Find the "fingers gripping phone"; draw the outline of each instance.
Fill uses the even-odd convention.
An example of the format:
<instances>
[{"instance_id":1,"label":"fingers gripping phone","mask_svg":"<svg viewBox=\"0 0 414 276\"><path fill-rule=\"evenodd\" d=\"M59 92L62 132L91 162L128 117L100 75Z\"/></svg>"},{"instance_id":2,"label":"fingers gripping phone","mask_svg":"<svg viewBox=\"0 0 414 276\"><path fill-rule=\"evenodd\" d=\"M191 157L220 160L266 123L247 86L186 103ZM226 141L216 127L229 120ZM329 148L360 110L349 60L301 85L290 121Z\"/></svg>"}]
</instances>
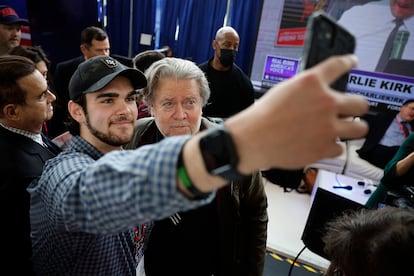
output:
<instances>
[{"instance_id":1,"label":"fingers gripping phone","mask_svg":"<svg viewBox=\"0 0 414 276\"><path fill-rule=\"evenodd\" d=\"M311 15L308 20L303 52L303 56L301 64L301 70L307 69L315 65L333 55L341 55L354 53L355 47L355 38L351 33L322 11L318 11ZM346 89L349 73L343 75L331 85L332 88L344 92Z\"/></svg>"}]
</instances>

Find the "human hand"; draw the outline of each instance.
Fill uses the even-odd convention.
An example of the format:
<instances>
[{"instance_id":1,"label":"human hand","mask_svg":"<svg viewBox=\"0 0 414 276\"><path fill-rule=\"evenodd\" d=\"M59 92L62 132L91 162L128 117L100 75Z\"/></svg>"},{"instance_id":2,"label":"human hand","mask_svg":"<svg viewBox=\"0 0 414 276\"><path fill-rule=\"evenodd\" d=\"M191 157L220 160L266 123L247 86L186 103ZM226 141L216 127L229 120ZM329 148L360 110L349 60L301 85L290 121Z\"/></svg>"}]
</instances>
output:
<instances>
[{"instance_id":1,"label":"human hand","mask_svg":"<svg viewBox=\"0 0 414 276\"><path fill-rule=\"evenodd\" d=\"M396 163L396 174L397 176L401 176L405 174L413 168L414 164L414 152L412 152L409 154L404 158L400 160Z\"/></svg>"},{"instance_id":2,"label":"human hand","mask_svg":"<svg viewBox=\"0 0 414 276\"><path fill-rule=\"evenodd\" d=\"M272 88L253 105L240 113L226 120L225 124L231 132L237 148L240 158L238 170L243 173L249 173L255 170L272 167L289 168L299 168L323 158L338 156L343 149L337 144L337 138L351 139L363 137L369 131L366 123L362 121L352 121L346 118L362 115L368 111L368 102L360 96L343 94L332 89L329 85L344 73L349 71L358 63L355 55L345 55L330 58L319 64Z\"/></svg>"}]
</instances>

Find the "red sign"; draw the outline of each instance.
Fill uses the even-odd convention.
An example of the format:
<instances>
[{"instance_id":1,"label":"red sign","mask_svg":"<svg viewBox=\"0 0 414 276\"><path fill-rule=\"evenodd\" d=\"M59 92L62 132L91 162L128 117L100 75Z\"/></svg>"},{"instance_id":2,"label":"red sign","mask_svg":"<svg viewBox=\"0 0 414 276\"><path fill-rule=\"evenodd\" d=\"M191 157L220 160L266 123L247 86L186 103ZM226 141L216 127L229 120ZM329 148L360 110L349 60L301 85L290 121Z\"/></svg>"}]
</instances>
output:
<instances>
[{"instance_id":1,"label":"red sign","mask_svg":"<svg viewBox=\"0 0 414 276\"><path fill-rule=\"evenodd\" d=\"M277 39L277 45L280 46L301 46L303 45L306 31L306 28L294 28L290 29L282 29L278 32Z\"/></svg>"}]
</instances>

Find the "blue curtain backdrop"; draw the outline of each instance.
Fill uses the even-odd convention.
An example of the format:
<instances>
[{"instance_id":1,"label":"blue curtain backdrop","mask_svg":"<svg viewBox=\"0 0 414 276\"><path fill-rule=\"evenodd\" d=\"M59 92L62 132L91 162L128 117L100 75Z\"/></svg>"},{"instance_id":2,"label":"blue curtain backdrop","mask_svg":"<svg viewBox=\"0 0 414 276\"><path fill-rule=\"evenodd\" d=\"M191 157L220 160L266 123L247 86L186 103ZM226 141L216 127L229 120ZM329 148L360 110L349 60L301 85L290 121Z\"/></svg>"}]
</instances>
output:
<instances>
[{"instance_id":1,"label":"blue curtain backdrop","mask_svg":"<svg viewBox=\"0 0 414 276\"><path fill-rule=\"evenodd\" d=\"M140 44L140 33L153 34L155 26L155 18L156 0L150 0L141 1L133 0L108 0L107 5L107 26L106 30L110 39L111 47L111 53L126 56L128 56L129 47L130 17L130 1L134 1L133 4L134 9L132 15L133 16L132 31L133 34L132 39L132 52L131 57L140 52L151 48Z\"/></svg>"},{"instance_id":2,"label":"blue curtain backdrop","mask_svg":"<svg viewBox=\"0 0 414 276\"><path fill-rule=\"evenodd\" d=\"M216 32L223 24L227 6L227 1L221 0L160 0L158 8L155 0L134 0L133 21L133 55L152 47L143 46L139 44L140 33L146 33L153 34L155 29L156 8L161 9L161 15L159 33L159 44L160 48L166 45L170 46L174 56L193 60L197 65L213 57L212 41L215 37ZM246 74L250 73L257 30L263 0L258 1L244 0L232 0L229 21L229 25L235 28L240 35L241 43L236 62ZM128 55L129 37L130 0L108 0L107 9L108 24L107 31L111 42L112 54ZM177 40L175 36L178 23L179 29Z\"/></svg>"},{"instance_id":3,"label":"blue curtain backdrop","mask_svg":"<svg viewBox=\"0 0 414 276\"><path fill-rule=\"evenodd\" d=\"M7 5L11 7L18 13L19 17L27 19L29 18L27 9L26 0L2 0L4 1L0 1L0 4L3 5Z\"/></svg>"},{"instance_id":4,"label":"blue curtain backdrop","mask_svg":"<svg viewBox=\"0 0 414 276\"><path fill-rule=\"evenodd\" d=\"M156 8L156 0L152 0L138 1L134 1L133 26L133 31L132 52L132 56L134 56L140 52L145 51L143 50L153 49L154 43L153 41L151 46L140 45L140 34L143 33L154 35L155 24Z\"/></svg>"},{"instance_id":5,"label":"blue curtain backdrop","mask_svg":"<svg viewBox=\"0 0 414 276\"><path fill-rule=\"evenodd\" d=\"M178 1L168 0L166 2L165 15L161 17L161 24L160 31L163 37L169 33L168 40L164 44L174 43L173 52L174 56L182 58L190 59L196 63L201 63L209 59L213 54L213 50L211 44L214 38L216 30L223 25L226 8L226 1L218 0L201 1L199 0L182 0ZM176 21L179 25L179 32L177 41L173 40L175 32ZM174 14L170 16L171 10L174 10ZM178 2L178 7L174 7ZM171 28L174 28L174 32L172 32Z\"/></svg>"},{"instance_id":6,"label":"blue curtain backdrop","mask_svg":"<svg viewBox=\"0 0 414 276\"><path fill-rule=\"evenodd\" d=\"M159 44L161 48L167 44L172 50L174 56L177 56L177 47L175 37L177 23L183 9L185 5L185 1L181 0L163 0L160 7L161 11L160 27L159 31L160 33Z\"/></svg>"},{"instance_id":7,"label":"blue curtain backdrop","mask_svg":"<svg viewBox=\"0 0 414 276\"><path fill-rule=\"evenodd\" d=\"M108 0L107 5L107 25L106 30L108 34L111 46L111 53L121 55L127 56L128 54L129 41L130 9L130 0Z\"/></svg>"},{"instance_id":8,"label":"blue curtain backdrop","mask_svg":"<svg viewBox=\"0 0 414 276\"><path fill-rule=\"evenodd\" d=\"M232 3L229 16L229 25L236 29L238 31L240 38L240 43L239 50L238 54L236 58L236 64L249 76L253 60L255 44L257 37L258 28L260 20L260 16L263 3L263 0L258 1L238 0L232 0Z\"/></svg>"}]
</instances>

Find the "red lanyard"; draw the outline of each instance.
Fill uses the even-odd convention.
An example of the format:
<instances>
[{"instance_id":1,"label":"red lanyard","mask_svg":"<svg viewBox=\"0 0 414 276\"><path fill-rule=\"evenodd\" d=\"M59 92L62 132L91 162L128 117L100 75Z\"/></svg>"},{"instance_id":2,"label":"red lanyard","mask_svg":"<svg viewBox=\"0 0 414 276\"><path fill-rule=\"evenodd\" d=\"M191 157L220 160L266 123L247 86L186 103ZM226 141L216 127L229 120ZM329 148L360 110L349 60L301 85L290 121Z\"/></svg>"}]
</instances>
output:
<instances>
[{"instance_id":1,"label":"red lanyard","mask_svg":"<svg viewBox=\"0 0 414 276\"><path fill-rule=\"evenodd\" d=\"M46 122L43 122L43 127L44 133L48 138L48 128Z\"/></svg>"}]
</instances>

